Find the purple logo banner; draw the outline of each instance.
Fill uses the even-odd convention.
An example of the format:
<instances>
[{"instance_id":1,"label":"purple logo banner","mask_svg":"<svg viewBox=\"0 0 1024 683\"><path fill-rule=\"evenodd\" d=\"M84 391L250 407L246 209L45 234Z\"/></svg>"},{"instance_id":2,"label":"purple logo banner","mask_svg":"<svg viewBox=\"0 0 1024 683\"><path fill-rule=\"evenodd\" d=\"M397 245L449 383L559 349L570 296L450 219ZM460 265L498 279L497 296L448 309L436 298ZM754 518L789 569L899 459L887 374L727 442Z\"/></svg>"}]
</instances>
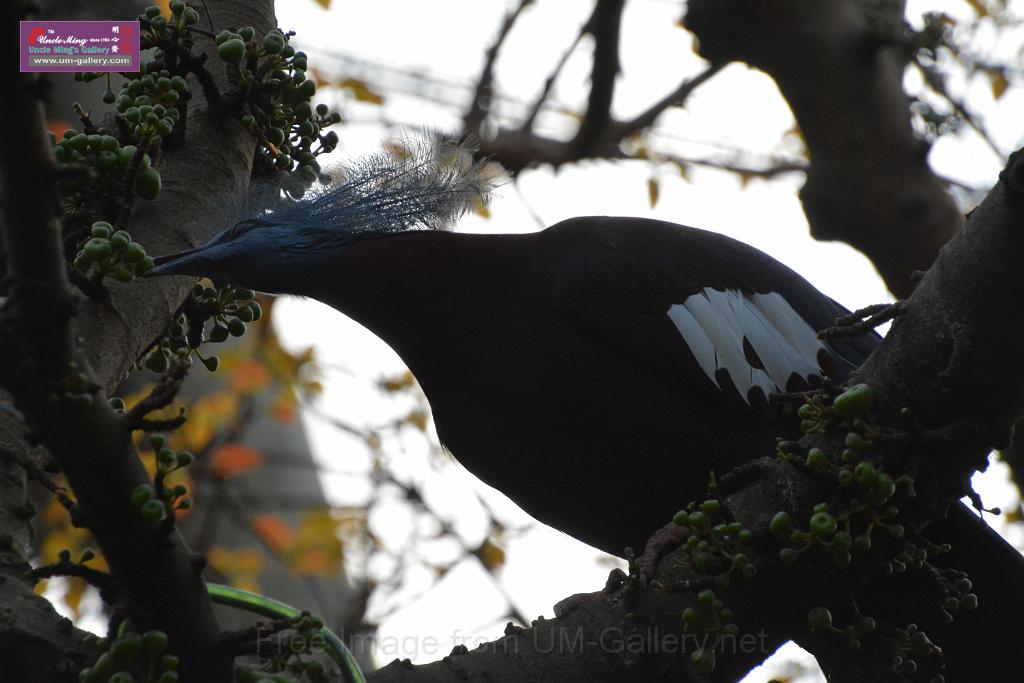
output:
<instances>
[{"instance_id":1,"label":"purple logo banner","mask_svg":"<svg viewBox=\"0 0 1024 683\"><path fill-rule=\"evenodd\" d=\"M25 72L138 72L140 68L140 25L138 21L21 21L20 26L20 71Z\"/></svg>"}]
</instances>

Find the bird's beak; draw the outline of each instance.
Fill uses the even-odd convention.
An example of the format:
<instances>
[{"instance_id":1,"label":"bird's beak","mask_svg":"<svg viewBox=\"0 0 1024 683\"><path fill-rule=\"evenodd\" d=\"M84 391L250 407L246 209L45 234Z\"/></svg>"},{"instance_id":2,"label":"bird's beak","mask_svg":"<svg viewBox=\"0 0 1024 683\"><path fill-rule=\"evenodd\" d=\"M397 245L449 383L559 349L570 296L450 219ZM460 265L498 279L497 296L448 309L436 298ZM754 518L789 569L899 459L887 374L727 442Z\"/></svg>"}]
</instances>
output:
<instances>
[{"instance_id":1,"label":"bird's beak","mask_svg":"<svg viewBox=\"0 0 1024 683\"><path fill-rule=\"evenodd\" d=\"M196 255L203 251L206 247L201 246L179 252L174 254L156 257L153 259L156 266L145 275L150 276L171 275L178 274L185 274L194 275L192 268L197 260Z\"/></svg>"}]
</instances>

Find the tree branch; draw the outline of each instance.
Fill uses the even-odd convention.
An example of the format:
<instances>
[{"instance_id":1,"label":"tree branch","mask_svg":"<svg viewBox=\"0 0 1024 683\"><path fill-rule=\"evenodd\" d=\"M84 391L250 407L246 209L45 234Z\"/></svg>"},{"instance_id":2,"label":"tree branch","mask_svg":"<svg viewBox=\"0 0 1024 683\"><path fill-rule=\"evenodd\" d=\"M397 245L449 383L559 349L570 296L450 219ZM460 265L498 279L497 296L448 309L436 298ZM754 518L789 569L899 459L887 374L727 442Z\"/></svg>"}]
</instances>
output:
<instances>
[{"instance_id":1,"label":"tree branch","mask_svg":"<svg viewBox=\"0 0 1024 683\"><path fill-rule=\"evenodd\" d=\"M490 107L490 100L492 95L493 73L495 64L501 48L523 10L531 4L533 0L520 0L516 9L507 15L494 42L487 50L484 65L475 90L470 107L463 119L464 130L479 139L482 127Z\"/></svg>"},{"instance_id":2,"label":"tree branch","mask_svg":"<svg viewBox=\"0 0 1024 683\"><path fill-rule=\"evenodd\" d=\"M584 24L569 47L563 52L558 62L545 80L542 89L521 126L521 131L526 134L531 131L535 120L552 89L557 78L584 35L586 30L586 24Z\"/></svg>"},{"instance_id":3,"label":"tree branch","mask_svg":"<svg viewBox=\"0 0 1024 683\"><path fill-rule=\"evenodd\" d=\"M6 367L0 377L35 435L49 450L62 469L77 497L82 518L94 535L110 565L131 592L131 599L152 624L159 624L172 636L172 650L181 654L185 676L219 676L226 673L210 646L218 631L203 584L193 568L191 555L177 536L158 537L129 502L134 488L150 480L135 452L130 435L104 399L102 391L90 396L88 387L78 394L84 401L69 397L75 376L88 372L87 365L77 354L71 335L70 317L75 301L65 274L55 193L55 166L46 141L40 102L23 89L0 114L0 127L20 132L0 139L0 166L5 194L8 262L13 291L3 310L4 354L21 353L19 368Z\"/></svg>"},{"instance_id":4,"label":"tree branch","mask_svg":"<svg viewBox=\"0 0 1024 683\"><path fill-rule=\"evenodd\" d=\"M690 94L719 71L721 66L713 65L695 77L687 80L639 115L628 121L616 122L611 114L616 79L619 73L618 49L623 0L600 0L572 45L546 81L542 91L523 123L514 129L499 129L495 135L482 138L478 155L498 161L513 175L530 166L546 163L556 167L586 158L625 158L618 145L625 139L653 123L666 108L683 104ZM595 37L594 59L591 71L591 85L586 112L574 137L568 141L555 140L532 132L533 123L554 83L556 77L582 36L588 33Z\"/></svg>"},{"instance_id":5,"label":"tree branch","mask_svg":"<svg viewBox=\"0 0 1024 683\"><path fill-rule=\"evenodd\" d=\"M726 65L722 64L712 64L699 74L682 82L677 88L643 112L629 121L618 122L610 125L606 137L617 139L624 139L637 132L653 125L662 112L672 106L682 105L693 91L716 75Z\"/></svg>"},{"instance_id":6,"label":"tree branch","mask_svg":"<svg viewBox=\"0 0 1024 683\"><path fill-rule=\"evenodd\" d=\"M962 224L961 213L927 165L928 145L913 134L902 79L908 53L885 36L902 30L902 2L881 10L876 3L848 0L824 3L813 0L789 0L767 3L750 0L695 0L687 6L686 25L699 39L701 54L715 64L740 60L767 72L777 83L794 114L806 140L812 164L801 196L814 238L847 242L869 256L895 296L906 297L913 289L911 273L928 268L940 248Z\"/></svg>"},{"instance_id":7,"label":"tree branch","mask_svg":"<svg viewBox=\"0 0 1024 683\"><path fill-rule=\"evenodd\" d=\"M593 61L591 71L591 86L586 110L580 127L570 144L577 156L589 156L591 151L605 135L605 131L612 120L611 113L616 80L620 74L619 47L621 22L624 0L597 0L594 10L583 31L592 35L594 39Z\"/></svg>"},{"instance_id":8,"label":"tree branch","mask_svg":"<svg viewBox=\"0 0 1024 683\"><path fill-rule=\"evenodd\" d=\"M16 133L0 139L0 168L6 200L3 242L7 252L10 295L3 308L2 343L8 358L19 358L0 367L0 377L31 429L61 467L76 496L79 518L91 529L114 574L122 581L141 626L158 625L170 635L170 649L182 657L182 680L224 680L229 674L231 661L213 649L218 628L194 558L177 535L156 535L129 501L136 486L151 481L133 448L130 431L106 403L104 392L122 379L140 352L160 332L192 284L184 279L116 286L110 300L78 303L68 284L61 251L53 158L46 143L45 128L33 83L15 73L4 81L20 88L0 113L0 126ZM187 144L160 160L165 185L160 200L144 204L133 216L132 233L154 253L163 253L199 243L231 219L245 192L254 144L239 123L226 120L218 111L200 111L194 98ZM254 25L261 31L276 25L270 1L258 3L223 2L219 16L226 26ZM25 431L12 410L0 412L0 426L15 433ZM4 666L21 671L18 660L40 650L26 650L15 655ZM19 8L4 6L9 26ZM14 586L0 584L6 602ZM74 681L75 672L69 664L63 674ZM24 668L33 672L34 660Z\"/></svg>"}]
</instances>

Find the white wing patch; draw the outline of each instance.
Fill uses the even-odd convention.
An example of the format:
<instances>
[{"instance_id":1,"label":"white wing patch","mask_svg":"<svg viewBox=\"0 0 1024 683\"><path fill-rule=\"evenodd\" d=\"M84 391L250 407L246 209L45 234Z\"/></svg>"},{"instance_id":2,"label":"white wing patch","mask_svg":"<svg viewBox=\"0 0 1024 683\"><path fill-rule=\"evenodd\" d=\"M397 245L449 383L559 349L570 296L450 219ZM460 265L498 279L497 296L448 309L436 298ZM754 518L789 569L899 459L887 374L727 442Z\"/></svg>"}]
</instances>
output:
<instances>
[{"instance_id":1,"label":"white wing patch","mask_svg":"<svg viewBox=\"0 0 1024 683\"><path fill-rule=\"evenodd\" d=\"M668 314L703 371L721 389L715 374L719 369L726 370L743 399L749 404L748 391L759 386L765 395L782 391L794 373L805 379L822 374L817 358L824 345L816 336L816 331L777 293L748 295L738 290L718 290L707 288L689 297L683 303L670 306ZM764 369L754 367L748 360L743 348L744 338L764 365Z\"/></svg>"}]
</instances>

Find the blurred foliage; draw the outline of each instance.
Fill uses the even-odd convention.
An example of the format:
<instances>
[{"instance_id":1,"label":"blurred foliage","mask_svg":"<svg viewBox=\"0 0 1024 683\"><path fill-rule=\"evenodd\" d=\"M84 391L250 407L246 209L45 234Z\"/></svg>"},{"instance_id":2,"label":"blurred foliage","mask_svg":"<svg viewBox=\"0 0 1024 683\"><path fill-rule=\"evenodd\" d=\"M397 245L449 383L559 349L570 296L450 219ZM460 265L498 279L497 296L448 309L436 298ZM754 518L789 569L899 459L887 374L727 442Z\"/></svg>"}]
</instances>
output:
<instances>
[{"instance_id":1,"label":"blurred foliage","mask_svg":"<svg viewBox=\"0 0 1024 683\"><path fill-rule=\"evenodd\" d=\"M297 522L269 512L246 514L249 536L238 535L229 547L219 545L197 549L207 554L208 572L216 580L245 590L261 592L261 578L268 568L265 552L296 576L345 576L369 590L377 589L383 603L404 592L405 573L411 563L429 567L438 581L463 557L475 557L494 578L505 562L502 525L491 519L492 534L480 544L464 545L448 522L431 510L417 484L393 473L393 462L384 451L384 441L409 428L425 439L435 439L429 429L429 408L412 374L407 371L378 380L376 390L400 399L408 408L379 426L362 428L339 424L349 435L357 435L372 453L372 464L365 476L373 483L374 492L365 504L332 508L287 506L288 511L300 514ZM312 347L292 352L283 347L274 329L274 298L259 297L265 315L248 325L249 333L220 354L220 370L203 381L214 382L213 390L191 398L181 397L149 416L153 419L169 419L183 413L189 417L179 428L167 434L167 448L196 453L196 465L173 471L166 479L167 486L184 485L196 498L195 508L177 511L176 517L185 524L208 503L197 490L197 478L207 477L228 488L268 464L258 445L243 441L249 426L262 417L252 406L265 405L265 415L280 423L292 423L302 405L313 405L323 391L322 374ZM53 497L43 509L39 563L55 563L63 549L76 556L93 547L88 531L73 527L66 509ZM436 518L396 553L369 525L370 510L378 505L394 505L397 499L410 508L414 517ZM63 601L77 617L88 588L80 578L62 578L63 594L49 593ZM144 464L151 475L156 472L156 458L144 432L136 432L136 442ZM462 549L437 559L429 548L446 536ZM149 382L123 398L127 412L153 391ZM99 552L89 566L101 570L107 569ZM401 605L395 604L379 614L380 620ZM398 497L380 494L388 486ZM385 566L390 570L372 571L370 566ZM432 450L439 454L440 446L433 440ZM36 590L50 590L43 581ZM371 560L388 557L382 565Z\"/></svg>"}]
</instances>

